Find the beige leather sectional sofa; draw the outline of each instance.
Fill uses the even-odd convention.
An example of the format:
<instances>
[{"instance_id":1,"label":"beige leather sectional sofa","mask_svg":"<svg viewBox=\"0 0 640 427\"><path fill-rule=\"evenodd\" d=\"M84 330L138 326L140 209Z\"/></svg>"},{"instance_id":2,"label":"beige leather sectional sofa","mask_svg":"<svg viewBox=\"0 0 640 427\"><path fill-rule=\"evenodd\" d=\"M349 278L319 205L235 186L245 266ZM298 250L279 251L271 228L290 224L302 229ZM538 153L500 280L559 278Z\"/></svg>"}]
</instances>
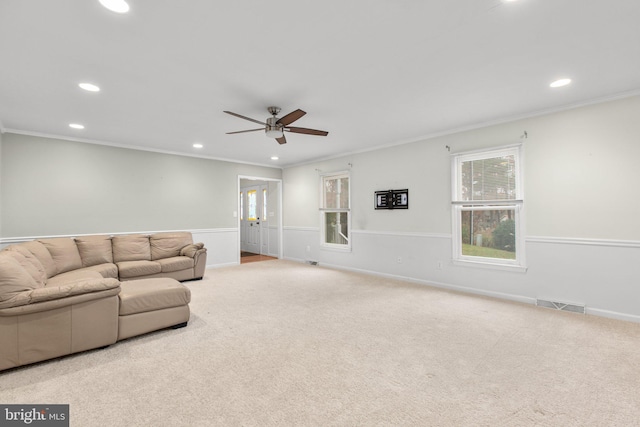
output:
<instances>
[{"instance_id":1,"label":"beige leather sectional sofa","mask_svg":"<svg viewBox=\"0 0 640 427\"><path fill-rule=\"evenodd\" d=\"M206 265L206 250L201 243L193 244L191 233L175 233L159 233L151 235L85 236L70 238L41 239L9 246L0 252L0 370L36 362L68 354L110 345L121 339L172 326L184 326L189 318L190 291L177 281L202 279Z\"/></svg>"}]
</instances>

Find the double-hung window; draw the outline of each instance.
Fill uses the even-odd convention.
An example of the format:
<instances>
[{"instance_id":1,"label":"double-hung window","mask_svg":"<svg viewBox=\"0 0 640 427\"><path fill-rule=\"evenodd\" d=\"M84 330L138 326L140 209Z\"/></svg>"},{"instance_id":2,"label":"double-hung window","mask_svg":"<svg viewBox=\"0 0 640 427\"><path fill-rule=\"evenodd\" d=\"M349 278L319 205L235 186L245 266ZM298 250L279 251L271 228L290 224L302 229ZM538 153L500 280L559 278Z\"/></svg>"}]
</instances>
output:
<instances>
[{"instance_id":1,"label":"double-hung window","mask_svg":"<svg viewBox=\"0 0 640 427\"><path fill-rule=\"evenodd\" d=\"M321 205L320 203L322 245L325 247L343 250L350 250L350 178L348 172L321 175Z\"/></svg>"},{"instance_id":2,"label":"double-hung window","mask_svg":"<svg viewBox=\"0 0 640 427\"><path fill-rule=\"evenodd\" d=\"M525 267L523 225L523 207L524 201L522 179L522 144L518 146L454 155L452 161L453 257L454 261L510 267L521 269Z\"/></svg>"}]
</instances>

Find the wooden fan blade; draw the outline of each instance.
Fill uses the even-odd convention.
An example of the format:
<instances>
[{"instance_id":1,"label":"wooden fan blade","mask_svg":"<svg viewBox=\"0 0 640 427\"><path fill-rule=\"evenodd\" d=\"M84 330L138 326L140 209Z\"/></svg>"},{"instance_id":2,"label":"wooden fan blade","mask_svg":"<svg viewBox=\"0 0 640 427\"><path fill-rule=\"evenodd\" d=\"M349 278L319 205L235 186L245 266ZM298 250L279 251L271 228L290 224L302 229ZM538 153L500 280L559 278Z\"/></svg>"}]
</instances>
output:
<instances>
[{"instance_id":1,"label":"wooden fan blade","mask_svg":"<svg viewBox=\"0 0 640 427\"><path fill-rule=\"evenodd\" d=\"M278 143L282 145L282 144L286 144L287 142L285 137L283 133L283 136L278 138L275 138Z\"/></svg>"},{"instance_id":2,"label":"wooden fan blade","mask_svg":"<svg viewBox=\"0 0 640 427\"><path fill-rule=\"evenodd\" d=\"M284 126L286 126L291 123L292 123L300 118L306 114L306 112L302 110L298 109L290 113L279 119L276 123L281 124Z\"/></svg>"},{"instance_id":3,"label":"wooden fan blade","mask_svg":"<svg viewBox=\"0 0 640 427\"><path fill-rule=\"evenodd\" d=\"M264 128L260 128L256 129L253 129L240 131L228 132L225 134L234 134L250 132L259 131L264 131Z\"/></svg>"},{"instance_id":4,"label":"wooden fan blade","mask_svg":"<svg viewBox=\"0 0 640 427\"><path fill-rule=\"evenodd\" d=\"M228 111L223 111L226 113L237 117L240 118L256 123L261 124L266 126L266 123L260 121L235 113Z\"/></svg>"},{"instance_id":5,"label":"wooden fan blade","mask_svg":"<svg viewBox=\"0 0 640 427\"><path fill-rule=\"evenodd\" d=\"M305 134L323 136L327 136L329 132L318 130L305 128L295 127L288 127L283 130L291 132Z\"/></svg>"}]
</instances>

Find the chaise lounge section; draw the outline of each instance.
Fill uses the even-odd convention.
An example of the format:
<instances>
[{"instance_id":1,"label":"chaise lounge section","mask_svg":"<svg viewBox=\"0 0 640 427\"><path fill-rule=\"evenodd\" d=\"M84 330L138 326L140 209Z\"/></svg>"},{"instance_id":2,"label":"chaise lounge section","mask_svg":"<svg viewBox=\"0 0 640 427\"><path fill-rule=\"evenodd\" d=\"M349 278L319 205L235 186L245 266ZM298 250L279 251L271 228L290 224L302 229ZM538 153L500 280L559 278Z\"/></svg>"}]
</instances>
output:
<instances>
[{"instance_id":1,"label":"chaise lounge section","mask_svg":"<svg viewBox=\"0 0 640 427\"><path fill-rule=\"evenodd\" d=\"M202 279L206 265L206 250L202 243L193 244L191 233L178 232L147 235L121 235L112 237L101 235L66 238L41 239L10 246L0 251L0 371L11 368L69 354L110 345L122 339L169 327L185 326L189 318L190 290L178 281Z\"/></svg>"}]
</instances>

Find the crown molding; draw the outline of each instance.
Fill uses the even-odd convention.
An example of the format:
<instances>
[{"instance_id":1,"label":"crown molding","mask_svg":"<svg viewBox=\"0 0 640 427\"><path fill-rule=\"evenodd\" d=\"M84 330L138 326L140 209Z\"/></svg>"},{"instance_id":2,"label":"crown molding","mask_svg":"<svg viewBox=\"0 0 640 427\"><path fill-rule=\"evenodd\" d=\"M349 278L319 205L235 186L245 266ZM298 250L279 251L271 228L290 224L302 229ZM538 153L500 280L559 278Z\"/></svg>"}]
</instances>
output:
<instances>
[{"instance_id":1,"label":"crown molding","mask_svg":"<svg viewBox=\"0 0 640 427\"><path fill-rule=\"evenodd\" d=\"M91 139L57 135L39 132L35 132L16 129L4 129L4 133L9 133L46 138L70 141L118 148L172 155L178 156L198 158L218 161L256 166L266 167L274 169L282 169L282 166L250 162L225 158L187 153L175 151L158 149L127 144L116 143Z\"/></svg>"},{"instance_id":2,"label":"crown molding","mask_svg":"<svg viewBox=\"0 0 640 427\"><path fill-rule=\"evenodd\" d=\"M579 108L613 101L628 98L635 96L640 96L640 89L628 91L602 97L595 98L585 101L568 104L558 107L539 110L529 113L509 116L494 120L484 121L465 126L458 127L442 131L402 140L367 148L360 150L356 150L293 164L285 165L284 168L297 167L359 154L427 140L436 138L498 125L517 121L571 110Z\"/></svg>"}]
</instances>

